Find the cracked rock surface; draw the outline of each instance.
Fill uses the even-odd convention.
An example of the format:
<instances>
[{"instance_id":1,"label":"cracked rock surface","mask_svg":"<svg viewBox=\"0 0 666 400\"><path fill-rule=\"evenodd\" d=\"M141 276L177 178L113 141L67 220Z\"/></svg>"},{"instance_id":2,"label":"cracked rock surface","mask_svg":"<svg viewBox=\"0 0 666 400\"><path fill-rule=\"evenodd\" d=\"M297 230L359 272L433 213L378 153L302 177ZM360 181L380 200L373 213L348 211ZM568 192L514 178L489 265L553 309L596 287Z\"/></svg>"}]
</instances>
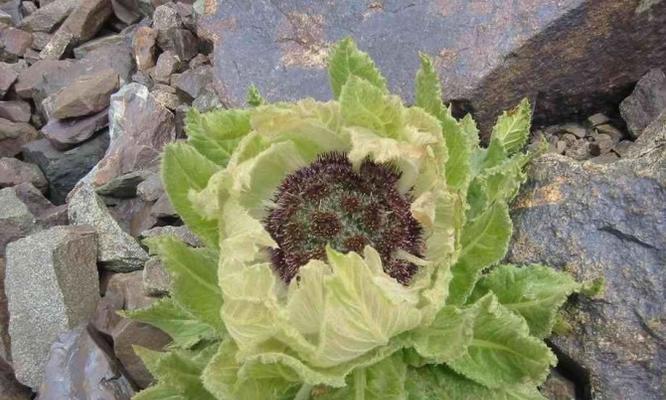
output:
<instances>
[{"instance_id":1,"label":"cracked rock surface","mask_svg":"<svg viewBox=\"0 0 666 400\"><path fill-rule=\"evenodd\" d=\"M587 398L609 400L659 400L664 398L663 372L666 368L666 309L664 305L666 281L666 111L643 132L640 139L627 151L627 157L611 164L582 163L559 155L548 154L535 161L531 167L529 180L516 200L513 211L514 235L507 261L518 263L541 263L569 271L579 280L602 278L605 282L604 292L594 298L579 296L569 308L567 317L572 327L570 334L553 338L552 343L559 353L561 362L586 372Z\"/></svg>"}]
</instances>

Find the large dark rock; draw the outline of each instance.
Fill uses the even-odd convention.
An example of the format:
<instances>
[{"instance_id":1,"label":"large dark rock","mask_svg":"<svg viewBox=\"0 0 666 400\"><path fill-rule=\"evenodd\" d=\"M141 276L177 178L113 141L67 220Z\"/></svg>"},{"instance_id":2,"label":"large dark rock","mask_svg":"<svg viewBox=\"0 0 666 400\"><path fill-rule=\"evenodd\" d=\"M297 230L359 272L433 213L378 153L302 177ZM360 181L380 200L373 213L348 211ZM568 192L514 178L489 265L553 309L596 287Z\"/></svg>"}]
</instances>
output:
<instances>
[{"instance_id":1,"label":"large dark rock","mask_svg":"<svg viewBox=\"0 0 666 400\"><path fill-rule=\"evenodd\" d=\"M42 127L41 132L51 143L56 148L60 150L66 150L79 144L87 140L100 130L108 126L108 108L95 114L81 118L71 118L62 120L54 119L48 121L46 125Z\"/></svg>"},{"instance_id":2,"label":"large dark rock","mask_svg":"<svg viewBox=\"0 0 666 400\"><path fill-rule=\"evenodd\" d=\"M568 318L573 328L570 335L552 338L553 346L564 356L559 359L574 370L583 371L588 379L588 398L602 400L661 400L664 394L663 374L666 369L666 310L663 305L666 293L666 164L666 113L647 128L627 156L612 164L581 163L558 155L549 154L537 159L531 167L528 181L513 207L514 235L508 258L511 263L544 263L570 272L579 280L604 278L605 288L599 298L579 297L569 310Z\"/></svg>"},{"instance_id":3,"label":"large dark rock","mask_svg":"<svg viewBox=\"0 0 666 400\"><path fill-rule=\"evenodd\" d=\"M60 29L69 33L73 36L73 41L76 43L84 42L92 38L97 34L104 24L112 14L111 0L81 0L78 5L63 23Z\"/></svg>"},{"instance_id":4,"label":"large dark rock","mask_svg":"<svg viewBox=\"0 0 666 400\"><path fill-rule=\"evenodd\" d=\"M87 174L102 157L108 146L109 139L106 131L75 148L64 151L60 151L53 147L47 138L30 143L24 147L22 153L25 160L38 165L46 177L49 183L49 198L56 204L63 204L67 195L80 179Z\"/></svg>"},{"instance_id":5,"label":"large dark rock","mask_svg":"<svg viewBox=\"0 0 666 400\"><path fill-rule=\"evenodd\" d=\"M44 5L35 12L21 21L20 27L31 32L51 32L66 18L77 5L78 1L74 0L54 0Z\"/></svg>"},{"instance_id":6,"label":"large dark rock","mask_svg":"<svg viewBox=\"0 0 666 400\"><path fill-rule=\"evenodd\" d=\"M653 69L640 79L630 96L623 100L620 106L620 112L627 125L629 132L634 138L638 137L647 126L666 109L666 76L661 69Z\"/></svg>"},{"instance_id":7,"label":"large dark rock","mask_svg":"<svg viewBox=\"0 0 666 400\"><path fill-rule=\"evenodd\" d=\"M269 101L301 98L308 95L323 100L331 97L325 66L331 43L350 35L373 57L388 79L390 88L408 101L412 99L414 75L418 67L418 51L432 55L442 78L445 98L478 115L482 127L488 127L499 112L514 105L524 96L535 97L537 122L558 121L575 114L584 117L617 105L633 84L652 67L665 65L666 43L663 38L666 24L666 2L637 0L567 0L555 2L521 0L508 3L500 0L476 1L457 0L441 1L325 2L309 0L290 0L279 3L264 0L249 2L207 2L207 16L200 24L200 31L215 42L215 67L223 103L234 106L244 103L247 88L254 82Z\"/></svg>"},{"instance_id":8,"label":"large dark rock","mask_svg":"<svg viewBox=\"0 0 666 400\"><path fill-rule=\"evenodd\" d=\"M90 326L82 325L73 330L60 335L51 348L50 355L45 367L44 379L40 388L38 400L89 399L130 400L135 393L132 383L128 379L110 347L96 330Z\"/></svg>"}]
</instances>

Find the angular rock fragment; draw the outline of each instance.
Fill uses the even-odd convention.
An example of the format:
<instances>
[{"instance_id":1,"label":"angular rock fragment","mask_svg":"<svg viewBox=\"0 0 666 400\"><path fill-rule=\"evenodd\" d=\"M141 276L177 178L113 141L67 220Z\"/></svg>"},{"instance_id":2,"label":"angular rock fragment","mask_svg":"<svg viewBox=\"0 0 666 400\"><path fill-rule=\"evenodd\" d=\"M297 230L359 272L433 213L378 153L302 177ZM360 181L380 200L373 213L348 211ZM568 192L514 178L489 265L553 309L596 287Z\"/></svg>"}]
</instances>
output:
<instances>
[{"instance_id":1,"label":"angular rock fragment","mask_svg":"<svg viewBox=\"0 0 666 400\"><path fill-rule=\"evenodd\" d=\"M184 225L174 226L166 225L168 226L161 226L152 228L141 233L141 238L147 238L164 235L167 236L173 236L177 238L192 247L200 247L204 245L202 241Z\"/></svg>"},{"instance_id":2,"label":"angular rock fragment","mask_svg":"<svg viewBox=\"0 0 666 400\"><path fill-rule=\"evenodd\" d=\"M84 183L74 190L68 202L68 214L70 222L75 225L90 225L98 232L98 260L105 269L112 271L125 272L140 269L148 258L147 254L135 239L125 232L121 228L111 215L101 199L90 185Z\"/></svg>"},{"instance_id":3,"label":"angular rock fragment","mask_svg":"<svg viewBox=\"0 0 666 400\"><path fill-rule=\"evenodd\" d=\"M110 100L110 96L118 87L118 74L112 69L108 69L95 74L81 78L69 86L64 88L56 94L54 102L53 117L60 119L84 116L98 112L108 107Z\"/></svg>"},{"instance_id":4,"label":"angular rock fragment","mask_svg":"<svg viewBox=\"0 0 666 400\"><path fill-rule=\"evenodd\" d=\"M207 91L212 91L213 73L212 67L208 65L204 65L193 69L190 69L174 77L172 82L173 86L191 100L195 99Z\"/></svg>"},{"instance_id":5,"label":"angular rock fragment","mask_svg":"<svg viewBox=\"0 0 666 400\"><path fill-rule=\"evenodd\" d=\"M137 191L137 186L148 176L149 172L145 171L138 171L134 172L131 172L114 178L104 185L96 189L97 193L104 196L109 196L119 198L131 198L136 197Z\"/></svg>"},{"instance_id":6,"label":"angular rock fragment","mask_svg":"<svg viewBox=\"0 0 666 400\"><path fill-rule=\"evenodd\" d=\"M9 64L0 62L0 98L4 97L4 96L18 78L18 73L15 68L13 64Z\"/></svg>"},{"instance_id":7,"label":"angular rock fragment","mask_svg":"<svg viewBox=\"0 0 666 400\"><path fill-rule=\"evenodd\" d=\"M104 109L103 111L87 116L79 118L73 118L61 120L55 119L49 120L46 125L41 128L42 133L57 150L66 150L79 144L87 140L100 130L108 126L108 109Z\"/></svg>"},{"instance_id":8,"label":"angular rock fragment","mask_svg":"<svg viewBox=\"0 0 666 400\"><path fill-rule=\"evenodd\" d=\"M161 83L169 83L172 74L180 71L184 65L181 60L172 50L168 50L160 54L157 60L154 70L151 71L151 75L154 80Z\"/></svg>"},{"instance_id":9,"label":"angular rock fragment","mask_svg":"<svg viewBox=\"0 0 666 400\"><path fill-rule=\"evenodd\" d=\"M61 334L51 348L50 355L45 367L44 379L39 391L38 400L90 399L130 400L135 393L133 385L126 376L122 368L109 345L93 327L84 324L68 332Z\"/></svg>"},{"instance_id":10,"label":"angular rock fragment","mask_svg":"<svg viewBox=\"0 0 666 400\"><path fill-rule=\"evenodd\" d=\"M53 0L40 8L35 12L21 21L19 27L32 32L52 32L70 13L74 8L78 2L75 0Z\"/></svg>"},{"instance_id":11,"label":"angular rock fragment","mask_svg":"<svg viewBox=\"0 0 666 400\"><path fill-rule=\"evenodd\" d=\"M160 297L168 294L170 286L170 277L168 272L163 265L159 258L155 257L151 257L144 265L143 274L143 284L145 293L147 296Z\"/></svg>"},{"instance_id":12,"label":"angular rock fragment","mask_svg":"<svg viewBox=\"0 0 666 400\"><path fill-rule=\"evenodd\" d=\"M661 69L653 69L641 78L638 82L630 96L623 100L620 106L620 111L623 118L627 124L630 134L634 139L638 137L647 126L659 116L662 111L666 110L666 76Z\"/></svg>"},{"instance_id":13,"label":"angular rock fragment","mask_svg":"<svg viewBox=\"0 0 666 400\"><path fill-rule=\"evenodd\" d=\"M32 43L32 37L31 33L11 27L0 31L0 52L3 61L16 62L19 57L23 57L26 52L30 47Z\"/></svg>"},{"instance_id":14,"label":"angular rock fragment","mask_svg":"<svg viewBox=\"0 0 666 400\"><path fill-rule=\"evenodd\" d=\"M137 187L137 195L143 200L147 202L151 202L156 200L164 193L164 189L162 183L160 175L156 173L154 173L148 176Z\"/></svg>"},{"instance_id":15,"label":"angular rock fragment","mask_svg":"<svg viewBox=\"0 0 666 400\"><path fill-rule=\"evenodd\" d=\"M0 5L0 12L5 14L3 19L5 19L8 25L15 26L20 23L22 18L21 5L21 0L9 0L3 1Z\"/></svg>"},{"instance_id":16,"label":"angular rock fragment","mask_svg":"<svg viewBox=\"0 0 666 400\"><path fill-rule=\"evenodd\" d=\"M15 194L24 204L37 220L39 227L44 228L60 225L68 225L67 209L66 205L55 206L47 199L43 195L39 190L29 183L22 183L11 188Z\"/></svg>"},{"instance_id":17,"label":"angular rock fragment","mask_svg":"<svg viewBox=\"0 0 666 400\"><path fill-rule=\"evenodd\" d=\"M134 34L132 42L133 52L138 71L144 71L154 66L155 66L156 43L157 33L156 31L149 27L139 27Z\"/></svg>"},{"instance_id":18,"label":"angular rock fragment","mask_svg":"<svg viewBox=\"0 0 666 400\"><path fill-rule=\"evenodd\" d=\"M72 34L63 30L59 30L52 36L47 44L42 49L39 54L40 59L58 60L64 57L66 52L72 45L74 38Z\"/></svg>"},{"instance_id":19,"label":"angular rock fragment","mask_svg":"<svg viewBox=\"0 0 666 400\"><path fill-rule=\"evenodd\" d=\"M59 31L67 32L72 35L74 44L84 42L94 37L100 30L112 14L111 0L81 0L76 7L63 23Z\"/></svg>"},{"instance_id":20,"label":"angular rock fragment","mask_svg":"<svg viewBox=\"0 0 666 400\"><path fill-rule=\"evenodd\" d=\"M171 50L180 57L183 61L188 61L196 56L199 50L199 39L187 29L180 29L172 28L167 31L165 41L161 46L162 49L167 50Z\"/></svg>"},{"instance_id":21,"label":"angular rock fragment","mask_svg":"<svg viewBox=\"0 0 666 400\"><path fill-rule=\"evenodd\" d=\"M15 158L0 158L0 188L18 185L22 183L30 183L40 190L42 193L46 192L48 185L43 173L36 165L23 162Z\"/></svg>"},{"instance_id":22,"label":"angular rock fragment","mask_svg":"<svg viewBox=\"0 0 666 400\"><path fill-rule=\"evenodd\" d=\"M45 365L51 344L58 335L89 319L93 315L99 296L99 288L96 261L97 248L95 231L85 226L59 226L42 231L11 243L7 247L7 258L5 287L7 295L10 318L9 330L11 338L11 347L13 364L18 380L36 390L41 383Z\"/></svg>"},{"instance_id":23,"label":"angular rock fragment","mask_svg":"<svg viewBox=\"0 0 666 400\"><path fill-rule=\"evenodd\" d=\"M0 257L4 256L7 244L13 241L23 237L36 230L36 221L34 216L26 206L17 196L15 191L11 188L0 189L0 226L3 226L0 230Z\"/></svg>"},{"instance_id":24,"label":"angular rock fragment","mask_svg":"<svg viewBox=\"0 0 666 400\"><path fill-rule=\"evenodd\" d=\"M17 381L11 368L7 363L3 361L0 356L0 392L3 400L28 400L32 399L32 393L29 388L22 385Z\"/></svg>"},{"instance_id":25,"label":"angular rock fragment","mask_svg":"<svg viewBox=\"0 0 666 400\"><path fill-rule=\"evenodd\" d=\"M27 123L17 122L13 122L3 118L0 118L0 157L11 157L16 155L20 152L23 145L37 139L38 133L33 126Z\"/></svg>"},{"instance_id":26,"label":"angular rock fragment","mask_svg":"<svg viewBox=\"0 0 666 400\"><path fill-rule=\"evenodd\" d=\"M75 148L64 151L60 151L53 147L47 138L32 142L23 147L22 153L24 160L38 165L46 177L49 184L49 199L56 204L63 204L67 195L81 178L86 175L103 156L108 146L109 141L108 132L103 132Z\"/></svg>"},{"instance_id":27,"label":"angular rock fragment","mask_svg":"<svg viewBox=\"0 0 666 400\"><path fill-rule=\"evenodd\" d=\"M84 58L88 53L97 49L104 47L122 45L126 39L123 35L119 34L111 34L113 35L102 36L86 42L73 49L73 53L75 58L80 59Z\"/></svg>"},{"instance_id":28,"label":"angular rock fragment","mask_svg":"<svg viewBox=\"0 0 666 400\"><path fill-rule=\"evenodd\" d=\"M175 7L171 4L164 4L157 7L156 8L153 14L153 27L157 34L157 40L161 48L165 50L169 48L168 43L169 43L168 32L171 29L177 29L182 27L181 19Z\"/></svg>"},{"instance_id":29,"label":"angular rock fragment","mask_svg":"<svg viewBox=\"0 0 666 400\"><path fill-rule=\"evenodd\" d=\"M13 100L9 101L0 101L0 118L6 119L13 122L29 122L31 114L31 108L29 103L19 100Z\"/></svg>"}]
</instances>

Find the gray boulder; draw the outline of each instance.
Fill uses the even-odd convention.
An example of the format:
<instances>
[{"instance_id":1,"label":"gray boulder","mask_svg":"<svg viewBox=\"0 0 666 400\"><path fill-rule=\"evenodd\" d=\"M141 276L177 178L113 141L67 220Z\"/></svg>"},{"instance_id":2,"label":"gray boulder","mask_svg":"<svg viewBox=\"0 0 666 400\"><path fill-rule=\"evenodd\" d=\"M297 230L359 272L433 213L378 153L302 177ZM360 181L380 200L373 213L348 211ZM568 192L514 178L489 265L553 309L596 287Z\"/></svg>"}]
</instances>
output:
<instances>
[{"instance_id":1,"label":"gray boulder","mask_svg":"<svg viewBox=\"0 0 666 400\"><path fill-rule=\"evenodd\" d=\"M528 181L513 206L514 236L507 260L516 263L542 263L569 271L579 280L604 279L606 288L598 298L579 296L567 311L572 328L571 334L552 338L552 344L560 355L563 367L580 372L582 384L587 387L586 398L604 400L661 400L664 394L663 373L666 369L666 310L664 306L666 289L666 112L647 128L627 156L612 164L581 163L558 155L548 154L536 160L531 167Z\"/></svg>"},{"instance_id":2,"label":"gray boulder","mask_svg":"<svg viewBox=\"0 0 666 400\"><path fill-rule=\"evenodd\" d=\"M22 383L34 389L38 388L42 380L44 368L52 342L62 333L89 319L94 313L99 296L98 273L96 263L97 246L95 232L89 227L58 226L42 231L11 243L7 247L7 258L5 288L7 295L10 318L9 329L11 344L12 359L17 379Z\"/></svg>"},{"instance_id":3,"label":"gray boulder","mask_svg":"<svg viewBox=\"0 0 666 400\"><path fill-rule=\"evenodd\" d=\"M666 109L666 76L661 69L653 69L640 79L634 89L631 95L622 101L620 105L620 111L623 118L627 124L628 129L631 135L636 139L641 134L644 129Z\"/></svg>"}]
</instances>

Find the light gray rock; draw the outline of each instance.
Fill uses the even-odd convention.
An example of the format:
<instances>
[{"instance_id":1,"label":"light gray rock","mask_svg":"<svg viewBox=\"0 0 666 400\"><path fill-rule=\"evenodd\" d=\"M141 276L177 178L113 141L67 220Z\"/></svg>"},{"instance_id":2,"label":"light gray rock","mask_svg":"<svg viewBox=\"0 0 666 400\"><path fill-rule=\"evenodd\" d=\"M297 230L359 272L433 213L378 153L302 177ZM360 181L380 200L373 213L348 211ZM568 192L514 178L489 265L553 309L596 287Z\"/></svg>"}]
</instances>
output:
<instances>
[{"instance_id":1,"label":"light gray rock","mask_svg":"<svg viewBox=\"0 0 666 400\"><path fill-rule=\"evenodd\" d=\"M13 363L17 379L22 383L34 389L38 388L42 381L44 367L52 343L60 333L64 332L87 320L93 315L99 296L98 273L96 263L97 248L95 231L88 226L59 226L42 231L11 243L7 246L6 277L5 283L10 317L9 328Z\"/></svg>"},{"instance_id":2,"label":"light gray rock","mask_svg":"<svg viewBox=\"0 0 666 400\"><path fill-rule=\"evenodd\" d=\"M110 214L101 198L97 195L92 187L84 183L73 191L68 203L68 214L70 222L75 225L91 225L98 234L98 260L106 270L125 272L141 269L148 256L136 240L124 231Z\"/></svg>"},{"instance_id":3,"label":"light gray rock","mask_svg":"<svg viewBox=\"0 0 666 400\"><path fill-rule=\"evenodd\" d=\"M164 189L162 184L160 174L154 173L146 178L146 179L137 186L137 195L143 200L147 202L154 201L158 199L164 192Z\"/></svg>"},{"instance_id":4,"label":"light gray rock","mask_svg":"<svg viewBox=\"0 0 666 400\"><path fill-rule=\"evenodd\" d=\"M174 226L167 225L167 226L154 227L141 233L141 238L148 238L165 235L169 236L173 236L193 247L202 247L204 244L191 230L184 225Z\"/></svg>"},{"instance_id":5,"label":"light gray rock","mask_svg":"<svg viewBox=\"0 0 666 400\"><path fill-rule=\"evenodd\" d=\"M109 345L93 327L83 325L59 336L56 342L52 345L48 361L46 364L44 380L40 388L38 400L62 400L66 399L77 400L91 399L110 400L130 400L135 393L132 383L128 379Z\"/></svg>"},{"instance_id":6,"label":"light gray rock","mask_svg":"<svg viewBox=\"0 0 666 400\"><path fill-rule=\"evenodd\" d=\"M143 275L142 274L143 280L144 291L147 296L156 297L160 297L168 294L171 280L168 272L158 257L152 257L144 264Z\"/></svg>"}]
</instances>

